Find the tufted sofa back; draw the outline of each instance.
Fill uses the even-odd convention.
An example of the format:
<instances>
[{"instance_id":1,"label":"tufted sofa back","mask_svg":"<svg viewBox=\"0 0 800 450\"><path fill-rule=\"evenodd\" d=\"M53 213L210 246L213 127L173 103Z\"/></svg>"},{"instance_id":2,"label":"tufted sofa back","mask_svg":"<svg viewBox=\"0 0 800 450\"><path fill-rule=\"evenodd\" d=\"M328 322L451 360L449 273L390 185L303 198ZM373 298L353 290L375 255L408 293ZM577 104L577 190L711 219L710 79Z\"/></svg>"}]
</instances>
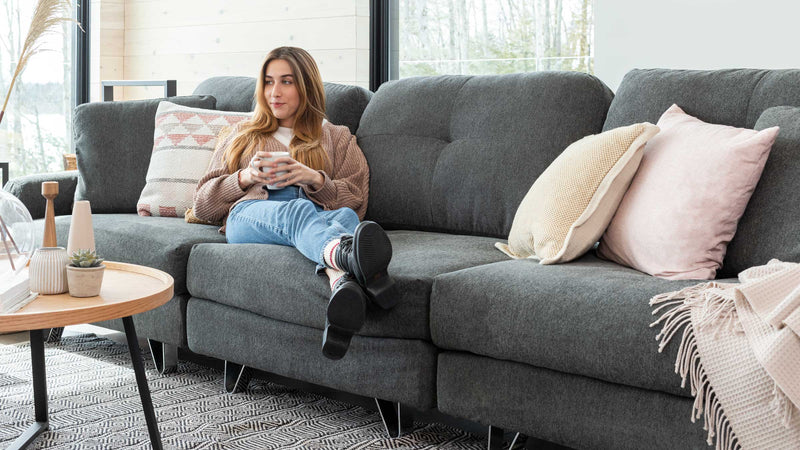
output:
<instances>
[{"instance_id":1,"label":"tufted sofa back","mask_svg":"<svg viewBox=\"0 0 800 450\"><path fill-rule=\"evenodd\" d=\"M414 229L500 237L506 237L510 229L517 207L535 180L568 145L584 136L600 132L613 94L601 81L591 75L568 72L540 72L491 76L443 76L407 78L383 84L368 103L357 132L358 142L370 166L370 191L367 218L377 221L387 228Z\"/></svg>"}]
</instances>

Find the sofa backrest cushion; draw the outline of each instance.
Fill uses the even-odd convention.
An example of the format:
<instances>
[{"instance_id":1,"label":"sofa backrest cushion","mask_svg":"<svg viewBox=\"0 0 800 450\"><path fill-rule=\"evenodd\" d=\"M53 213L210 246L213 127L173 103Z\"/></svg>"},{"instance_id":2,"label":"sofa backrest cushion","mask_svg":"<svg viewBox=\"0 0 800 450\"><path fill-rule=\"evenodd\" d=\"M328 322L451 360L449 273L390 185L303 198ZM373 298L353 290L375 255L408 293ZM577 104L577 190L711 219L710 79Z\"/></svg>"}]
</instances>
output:
<instances>
[{"instance_id":1,"label":"sofa backrest cushion","mask_svg":"<svg viewBox=\"0 0 800 450\"><path fill-rule=\"evenodd\" d=\"M755 129L760 130L779 125L780 130L766 163L763 173L754 191L747 208L738 225L735 237L729 244L725 262L721 276L732 277L751 266L757 264L766 264L772 257L785 261L800 262L800 155L800 108L787 106L768 108L755 123Z\"/></svg>"},{"instance_id":2,"label":"sofa backrest cushion","mask_svg":"<svg viewBox=\"0 0 800 450\"><path fill-rule=\"evenodd\" d=\"M540 72L505 75L413 77L384 83L367 106L357 133L358 142L370 166L370 188L367 217L389 228L403 228L502 237L507 237L517 208L534 181L567 146L588 135L599 133L613 95L605 85L592 75L570 72Z\"/></svg>"},{"instance_id":3,"label":"sofa backrest cushion","mask_svg":"<svg viewBox=\"0 0 800 450\"><path fill-rule=\"evenodd\" d=\"M159 104L163 99L89 103L76 106L73 117L73 130L79 177L74 200L90 200L93 213L136 213L138 199L145 185L145 180L154 143L155 115ZM208 109L214 109L216 101L212 96L167 97L170 102L185 106Z\"/></svg>"},{"instance_id":4,"label":"sofa backrest cushion","mask_svg":"<svg viewBox=\"0 0 800 450\"><path fill-rule=\"evenodd\" d=\"M775 106L800 106L800 69L772 70L740 69L714 70L700 70L636 69L626 74L609 109L604 130L639 122L656 120L673 102L692 115L706 122L754 129L765 110ZM787 196L759 194L762 184L768 183L772 186L769 191L789 193L795 185L792 177L772 175L780 170L795 171L800 170L797 150L783 162L790 166L779 170L773 160L780 161L787 145L787 134L782 129L762 174L761 181L751 199L731 242L718 277L729 277L748 267L765 263L766 253L786 254L777 250L788 244L785 237L777 231L798 217L785 207L788 200ZM753 247L763 245L764 252L754 252ZM762 127L768 128L766 115ZM778 122L777 115L770 115L773 119ZM760 221L760 227L753 226Z\"/></svg>"},{"instance_id":5,"label":"sofa backrest cushion","mask_svg":"<svg viewBox=\"0 0 800 450\"><path fill-rule=\"evenodd\" d=\"M373 93L366 89L356 86L333 83L324 83L326 95L326 114L330 122L337 125L346 125L354 135L355 134L362 114ZM209 78L198 85L193 94L198 95L213 95L217 100L217 110L249 112L254 110L254 95L256 84L255 78L249 77L222 76Z\"/></svg>"},{"instance_id":6,"label":"sofa backrest cushion","mask_svg":"<svg viewBox=\"0 0 800 450\"><path fill-rule=\"evenodd\" d=\"M747 128L753 128L761 113L769 107L786 105L800 106L800 70L767 70L745 69L704 70L636 69L626 74L609 109L604 130L646 121L654 123L672 104L676 104L687 113L705 122Z\"/></svg>"}]
</instances>

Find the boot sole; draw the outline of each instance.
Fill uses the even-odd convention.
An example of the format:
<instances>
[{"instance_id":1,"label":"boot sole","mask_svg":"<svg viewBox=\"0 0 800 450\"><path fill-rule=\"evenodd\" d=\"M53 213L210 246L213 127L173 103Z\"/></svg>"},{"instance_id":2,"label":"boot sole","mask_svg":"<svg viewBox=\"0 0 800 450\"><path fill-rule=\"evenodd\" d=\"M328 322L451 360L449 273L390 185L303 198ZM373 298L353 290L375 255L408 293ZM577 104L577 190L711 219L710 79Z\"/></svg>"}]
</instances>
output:
<instances>
[{"instance_id":1,"label":"boot sole","mask_svg":"<svg viewBox=\"0 0 800 450\"><path fill-rule=\"evenodd\" d=\"M348 282L339 288L333 295L328 303L326 316L329 325L343 331L354 333L361 329L365 320L366 314L366 298L360 286L354 282Z\"/></svg>"},{"instance_id":2,"label":"boot sole","mask_svg":"<svg viewBox=\"0 0 800 450\"><path fill-rule=\"evenodd\" d=\"M332 360L338 360L343 358L349 348L349 345L352 337L352 333L338 329L334 326L326 324L322 342L322 352L325 357Z\"/></svg>"},{"instance_id":3,"label":"boot sole","mask_svg":"<svg viewBox=\"0 0 800 450\"><path fill-rule=\"evenodd\" d=\"M379 306L385 309L391 308L396 302L394 296L388 295L395 282L388 274L387 268L392 256L392 248L390 240L382 228L374 222L361 222L356 229L354 235L354 258L358 267L358 280L363 285L366 292ZM370 271L365 270L368 267Z\"/></svg>"}]
</instances>

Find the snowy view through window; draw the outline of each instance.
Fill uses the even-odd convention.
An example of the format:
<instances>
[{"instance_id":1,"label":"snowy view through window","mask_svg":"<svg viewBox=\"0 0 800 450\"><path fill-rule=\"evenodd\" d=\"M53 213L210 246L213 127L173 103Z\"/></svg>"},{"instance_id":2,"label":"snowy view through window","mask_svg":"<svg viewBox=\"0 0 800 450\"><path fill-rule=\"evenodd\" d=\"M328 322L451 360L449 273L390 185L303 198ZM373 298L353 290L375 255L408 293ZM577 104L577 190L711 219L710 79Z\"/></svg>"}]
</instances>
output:
<instances>
[{"instance_id":1,"label":"snowy view through window","mask_svg":"<svg viewBox=\"0 0 800 450\"><path fill-rule=\"evenodd\" d=\"M0 161L9 161L11 178L34 173L57 171L63 168L62 155L69 152L71 129L72 89L72 29L75 24L65 23L56 28L57 33L48 34L43 40L42 51L30 59L25 70L17 80L0 127ZM32 0L3 0L0 10L0 101L4 99L18 60L36 2Z\"/></svg>"},{"instance_id":2,"label":"snowy view through window","mask_svg":"<svg viewBox=\"0 0 800 450\"><path fill-rule=\"evenodd\" d=\"M593 73L593 0L399 0L399 77L420 75L453 74L495 74L549 70L567 70Z\"/></svg>"}]
</instances>

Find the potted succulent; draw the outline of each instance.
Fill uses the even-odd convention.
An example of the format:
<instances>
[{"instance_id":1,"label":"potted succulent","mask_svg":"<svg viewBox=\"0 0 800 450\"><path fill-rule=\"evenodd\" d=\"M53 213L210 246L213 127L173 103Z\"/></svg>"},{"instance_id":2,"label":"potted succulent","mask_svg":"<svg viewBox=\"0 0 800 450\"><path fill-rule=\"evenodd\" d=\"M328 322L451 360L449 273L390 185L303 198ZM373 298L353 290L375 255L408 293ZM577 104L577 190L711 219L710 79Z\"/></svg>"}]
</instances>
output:
<instances>
[{"instance_id":1,"label":"potted succulent","mask_svg":"<svg viewBox=\"0 0 800 450\"><path fill-rule=\"evenodd\" d=\"M74 297L90 297L99 295L105 267L102 263L103 259L98 257L95 252L87 249L74 251L70 259L70 263L66 266L67 272L67 282L69 289L69 294Z\"/></svg>"}]
</instances>

